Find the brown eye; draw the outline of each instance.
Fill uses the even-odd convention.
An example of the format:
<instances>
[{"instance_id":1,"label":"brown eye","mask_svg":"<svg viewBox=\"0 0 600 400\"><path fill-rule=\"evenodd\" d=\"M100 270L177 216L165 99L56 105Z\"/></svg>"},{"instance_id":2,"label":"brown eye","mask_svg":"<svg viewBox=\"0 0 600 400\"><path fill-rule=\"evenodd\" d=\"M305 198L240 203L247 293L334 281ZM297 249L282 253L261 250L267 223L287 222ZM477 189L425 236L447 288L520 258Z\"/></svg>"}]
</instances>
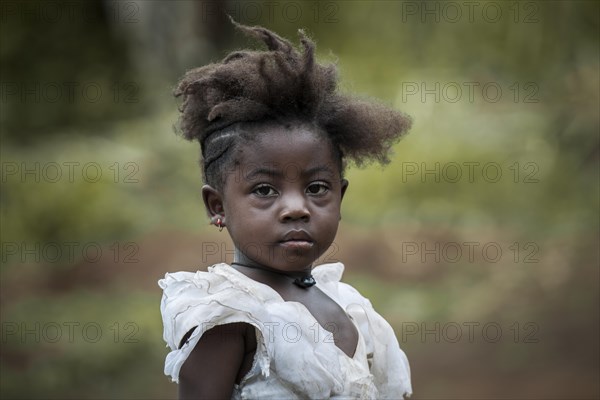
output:
<instances>
[{"instance_id":1,"label":"brown eye","mask_svg":"<svg viewBox=\"0 0 600 400\"><path fill-rule=\"evenodd\" d=\"M272 196L277 195L277 192L271 186L267 185L263 185L259 186L253 190L253 193L259 196L260 197L268 197Z\"/></svg>"},{"instance_id":2,"label":"brown eye","mask_svg":"<svg viewBox=\"0 0 600 400\"><path fill-rule=\"evenodd\" d=\"M308 194L315 195L321 195L325 194L329 190L328 186L323 183L317 182L318 183L313 183L308 186L306 191Z\"/></svg>"}]
</instances>

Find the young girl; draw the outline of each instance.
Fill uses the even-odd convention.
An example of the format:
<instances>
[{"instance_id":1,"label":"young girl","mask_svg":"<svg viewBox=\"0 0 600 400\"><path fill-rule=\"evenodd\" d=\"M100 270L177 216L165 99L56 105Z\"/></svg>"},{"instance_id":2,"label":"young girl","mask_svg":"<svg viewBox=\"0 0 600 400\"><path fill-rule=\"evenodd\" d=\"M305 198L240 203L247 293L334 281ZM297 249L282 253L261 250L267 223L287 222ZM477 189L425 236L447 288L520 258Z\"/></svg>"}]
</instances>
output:
<instances>
[{"instance_id":1,"label":"young girl","mask_svg":"<svg viewBox=\"0 0 600 400\"><path fill-rule=\"evenodd\" d=\"M167 355L164 372L179 384L179 398L242 399L288 399L309 398L398 399L411 394L409 365L390 325L373 308L370 302L349 285L340 281L345 266L340 263L312 266L334 241L340 218L340 205L349 184L343 176L347 159L359 165L371 160L388 163L388 150L410 126L410 118L379 104L359 100L336 91L336 66L315 63L313 43L300 31L303 52L296 50L290 42L263 28L235 25L246 34L264 41L270 51L239 51L231 53L221 62L187 72L174 93L182 98L180 128L186 139L200 141L204 184L201 192L210 221L220 230L226 228L235 246L233 263L212 265L207 271L169 273L158 283L164 292L161 304L165 339L172 351Z\"/></svg>"}]
</instances>

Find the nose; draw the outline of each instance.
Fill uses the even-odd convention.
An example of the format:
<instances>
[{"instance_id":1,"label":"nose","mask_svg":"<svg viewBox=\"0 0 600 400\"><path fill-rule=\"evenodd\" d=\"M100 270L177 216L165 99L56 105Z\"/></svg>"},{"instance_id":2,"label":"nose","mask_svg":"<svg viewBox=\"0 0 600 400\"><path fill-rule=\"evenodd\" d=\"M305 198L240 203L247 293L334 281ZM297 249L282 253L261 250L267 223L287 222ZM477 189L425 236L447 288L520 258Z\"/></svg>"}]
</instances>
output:
<instances>
[{"instance_id":1,"label":"nose","mask_svg":"<svg viewBox=\"0 0 600 400\"><path fill-rule=\"evenodd\" d=\"M290 193L281 197L282 207L280 213L280 218L279 218L281 222L287 222L300 220L307 223L310 219L310 212L308 208L306 200L303 195L299 194Z\"/></svg>"}]
</instances>

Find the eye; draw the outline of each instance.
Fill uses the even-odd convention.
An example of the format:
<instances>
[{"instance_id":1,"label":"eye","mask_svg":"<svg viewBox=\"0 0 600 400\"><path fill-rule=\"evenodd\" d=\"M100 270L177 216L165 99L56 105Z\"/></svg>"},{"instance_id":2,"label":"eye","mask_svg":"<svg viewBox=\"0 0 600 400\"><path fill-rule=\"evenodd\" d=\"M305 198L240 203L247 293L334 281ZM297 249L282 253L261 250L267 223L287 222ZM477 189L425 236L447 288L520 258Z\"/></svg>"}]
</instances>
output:
<instances>
[{"instance_id":1,"label":"eye","mask_svg":"<svg viewBox=\"0 0 600 400\"><path fill-rule=\"evenodd\" d=\"M253 193L260 197L269 197L276 196L277 194L276 190L271 186L266 184L262 184L255 188L252 193Z\"/></svg>"},{"instance_id":2,"label":"eye","mask_svg":"<svg viewBox=\"0 0 600 400\"><path fill-rule=\"evenodd\" d=\"M313 182L307 187L306 191L308 194L315 195L323 195L329 191L329 186L322 182Z\"/></svg>"}]
</instances>

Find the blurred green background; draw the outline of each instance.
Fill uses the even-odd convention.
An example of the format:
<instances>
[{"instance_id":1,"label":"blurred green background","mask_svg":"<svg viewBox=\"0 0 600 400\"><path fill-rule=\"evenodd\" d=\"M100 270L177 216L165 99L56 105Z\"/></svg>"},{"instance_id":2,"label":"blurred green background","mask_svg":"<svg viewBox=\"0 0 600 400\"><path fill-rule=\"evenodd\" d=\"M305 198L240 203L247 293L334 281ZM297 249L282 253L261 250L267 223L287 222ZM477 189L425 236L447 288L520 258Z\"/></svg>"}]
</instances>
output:
<instances>
[{"instance_id":1,"label":"blurred green background","mask_svg":"<svg viewBox=\"0 0 600 400\"><path fill-rule=\"evenodd\" d=\"M185 70L219 59L233 49L254 45L225 22L224 12L244 23L264 25L295 41L298 28L304 28L316 41L321 61L338 61L342 90L379 99L415 117L412 132L396 146L392 162L385 170L378 166L348 170L349 187L337 240L321 261L344 261L346 281L358 288L391 323L411 363L415 399L599 399L599 1L505 1L452 2L386 1L169 2L164 1L1 1L1 109L1 307L0 398L176 398L177 389L162 372L165 354L159 307L161 293L155 282L167 272L200 269L233 256L227 236L208 226L201 201L198 147L173 134L177 104L170 92Z\"/></svg>"}]
</instances>

